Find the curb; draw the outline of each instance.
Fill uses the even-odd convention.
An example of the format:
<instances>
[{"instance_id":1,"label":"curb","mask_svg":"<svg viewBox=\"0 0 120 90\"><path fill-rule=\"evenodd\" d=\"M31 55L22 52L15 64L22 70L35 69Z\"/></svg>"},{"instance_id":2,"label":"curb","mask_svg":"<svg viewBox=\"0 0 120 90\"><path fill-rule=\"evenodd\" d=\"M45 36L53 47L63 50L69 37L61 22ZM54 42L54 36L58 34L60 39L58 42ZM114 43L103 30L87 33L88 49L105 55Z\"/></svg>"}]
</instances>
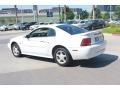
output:
<instances>
[{"instance_id":1,"label":"curb","mask_svg":"<svg viewBox=\"0 0 120 90\"><path fill-rule=\"evenodd\" d=\"M120 34L111 34L114 36L120 36Z\"/></svg>"},{"instance_id":2,"label":"curb","mask_svg":"<svg viewBox=\"0 0 120 90\"><path fill-rule=\"evenodd\" d=\"M102 33L106 36L112 36L112 34L104 33Z\"/></svg>"},{"instance_id":3,"label":"curb","mask_svg":"<svg viewBox=\"0 0 120 90\"><path fill-rule=\"evenodd\" d=\"M120 36L120 34L115 34L103 33L104 35L109 36Z\"/></svg>"}]
</instances>

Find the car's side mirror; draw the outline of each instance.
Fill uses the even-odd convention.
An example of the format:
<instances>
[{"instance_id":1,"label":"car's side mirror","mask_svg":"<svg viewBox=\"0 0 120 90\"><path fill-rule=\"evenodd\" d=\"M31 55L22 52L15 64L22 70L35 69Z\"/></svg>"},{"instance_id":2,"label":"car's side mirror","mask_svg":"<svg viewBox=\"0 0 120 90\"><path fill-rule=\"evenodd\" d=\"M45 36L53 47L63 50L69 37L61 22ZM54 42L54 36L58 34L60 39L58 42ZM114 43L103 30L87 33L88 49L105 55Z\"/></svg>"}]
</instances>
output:
<instances>
[{"instance_id":1,"label":"car's side mirror","mask_svg":"<svg viewBox=\"0 0 120 90\"><path fill-rule=\"evenodd\" d=\"M30 38L30 35L29 34L24 37L26 38Z\"/></svg>"}]
</instances>

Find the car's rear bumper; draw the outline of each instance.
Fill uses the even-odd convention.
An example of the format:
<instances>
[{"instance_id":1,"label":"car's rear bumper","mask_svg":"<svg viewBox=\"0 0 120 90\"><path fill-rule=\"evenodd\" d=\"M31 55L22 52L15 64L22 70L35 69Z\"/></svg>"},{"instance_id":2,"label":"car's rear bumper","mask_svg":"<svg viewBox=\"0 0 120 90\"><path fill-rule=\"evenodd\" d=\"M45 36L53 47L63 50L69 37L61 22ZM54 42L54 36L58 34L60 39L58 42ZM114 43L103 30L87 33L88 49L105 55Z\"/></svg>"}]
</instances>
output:
<instances>
[{"instance_id":1,"label":"car's rear bumper","mask_svg":"<svg viewBox=\"0 0 120 90\"><path fill-rule=\"evenodd\" d=\"M99 43L94 45L81 47L74 50L72 49L70 52L73 60L87 59L89 59L97 56L103 54L103 53L105 50L106 45L106 41Z\"/></svg>"}]
</instances>

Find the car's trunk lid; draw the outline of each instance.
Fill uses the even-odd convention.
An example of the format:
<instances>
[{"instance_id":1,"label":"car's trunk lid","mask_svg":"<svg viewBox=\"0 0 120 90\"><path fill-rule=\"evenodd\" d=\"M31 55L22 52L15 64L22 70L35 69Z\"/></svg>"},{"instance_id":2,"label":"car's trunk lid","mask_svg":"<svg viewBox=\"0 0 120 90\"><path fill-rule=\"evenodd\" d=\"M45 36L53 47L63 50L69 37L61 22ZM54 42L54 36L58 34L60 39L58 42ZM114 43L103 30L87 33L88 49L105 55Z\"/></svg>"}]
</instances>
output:
<instances>
[{"instance_id":1,"label":"car's trunk lid","mask_svg":"<svg viewBox=\"0 0 120 90\"><path fill-rule=\"evenodd\" d=\"M105 41L104 40L104 37L102 32L100 31L91 31L83 34L86 35L90 38L91 38L91 44L95 44L101 42Z\"/></svg>"},{"instance_id":2,"label":"car's trunk lid","mask_svg":"<svg viewBox=\"0 0 120 90\"><path fill-rule=\"evenodd\" d=\"M97 30L98 31L91 31L83 33L76 35L79 36L77 35L85 36L85 38L91 38L91 44L94 44L99 43L104 41L104 37L102 32Z\"/></svg>"}]
</instances>

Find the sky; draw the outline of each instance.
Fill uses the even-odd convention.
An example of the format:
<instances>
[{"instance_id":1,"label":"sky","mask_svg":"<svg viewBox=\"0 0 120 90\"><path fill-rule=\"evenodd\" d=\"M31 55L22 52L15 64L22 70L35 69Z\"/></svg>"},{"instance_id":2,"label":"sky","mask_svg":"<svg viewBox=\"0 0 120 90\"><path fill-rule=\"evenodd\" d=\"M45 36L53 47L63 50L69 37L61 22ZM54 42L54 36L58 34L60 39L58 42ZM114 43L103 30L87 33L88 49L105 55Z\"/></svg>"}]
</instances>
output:
<instances>
[{"instance_id":1,"label":"sky","mask_svg":"<svg viewBox=\"0 0 120 90\"><path fill-rule=\"evenodd\" d=\"M69 5L69 7L74 8L82 8L84 10L91 11L92 6L90 5ZM38 5L38 8L41 9L49 9L53 7L57 7L59 5ZM16 6L20 9L22 8L27 9L32 9L32 5L20 5ZM0 10L3 8L13 8L15 6L13 5L0 5Z\"/></svg>"}]
</instances>

